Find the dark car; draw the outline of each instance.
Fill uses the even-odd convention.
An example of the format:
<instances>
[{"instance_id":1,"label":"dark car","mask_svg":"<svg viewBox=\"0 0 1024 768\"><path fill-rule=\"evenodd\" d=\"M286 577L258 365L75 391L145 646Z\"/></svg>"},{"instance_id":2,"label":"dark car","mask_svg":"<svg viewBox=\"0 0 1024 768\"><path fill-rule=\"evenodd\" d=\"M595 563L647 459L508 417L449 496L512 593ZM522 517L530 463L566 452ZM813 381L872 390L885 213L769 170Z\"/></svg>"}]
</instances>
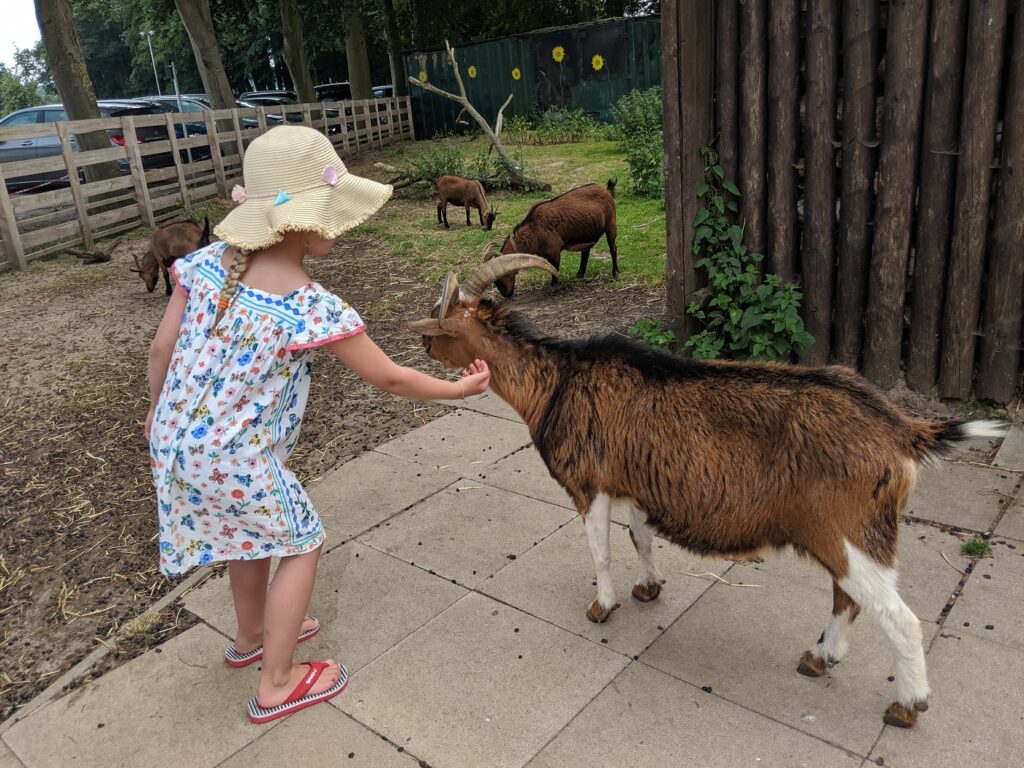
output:
<instances>
[{"instance_id":1,"label":"dark car","mask_svg":"<svg viewBox=\"0 0 1024 768\"><path fill-rule=\"evenodd\" d=\"M265 114L268 126L272 127L280 124L284 122L283 118L278 114ZM261 106L268 106L265 104L260 104L238 99L235 104L242 109L255 109ZM242 118L247 123L245 127L250 127L247 121L253 120L258 127L258 120L255 118Z\"/></svg>"},{"instance_id":2,"label":"dark car","mask_svg":"<svg viewBox=\"0 0 1024 768\"><path fill-rule=\"evenodd\" d=\"M238 104L244 103L252 107L260 106L271 108L294 105L298 105L296 99L288 92L282 91L278 92L250 92L239 97ZM289 123L304 123L304 117L300 111L289 111L286 116ZM325 107L324 112L329 119L337 119L339 115L339 110ZM340 132L340 127L336 125L331 125L328 132L333 134Z\"/></svg>"},{"instance_id":3,"label":"dark car","mask_svg":"<svg viewBox=\"0 0 1024 768\"><path fill-rule=\"evenodd\" d=\"M350 101L352 98L350 82L334 82L315 86L314 90L317 100L323 102L339 102Z\"/></svg>"},{"instance_id":4,"label":"dark car","mask_svg":"<svg viewBox=\"0 0 1024 768\"><path fill-rule=\"evenodd\" d=\"M294 91L286 90L259 90L257 91L250 91L241 93L238 98L245 101L256 101L256 98L271 97L275 97L287 99L284 103L297 103L297 95Z\"/></svg>"},{"instance_id":5,"label":"dark car","mask_svg":"<svg viewBox=\"0 0 1024 768\"><path fill-rule=\"evenodd\" d=\"M0 140L0 162L9 162L61 155L60 141L56 135ZM46 104L19 110L0 119L0 127L5 128L68 120L67 115L61 104ZM65 184L67 180L66 171L57 170L37 173L27 176L6 179L6 185L9 191L24 191L34 187L41 189ZM153 106L127 100L105 100L98 102L100 113L103 118L153 114L157 111ZM141 144L168 139L164 126L146 126L136 128L136 139ZM173 163L173 156L168 152L144 156L142 165L146 168L164 167ZM125 139L121 128L107 129L112 146L125 146ZM129 173L128 159L120 159L117 163L122 173ZM71 135L68 140L73 151L78 151L76 136Z\"/></svg>"},{"instance_id":6,"label":"dark car","mask_svg":"<svg viewBox=\"0 0 1024 768\"><path fill-rule=\"evenodd\" d=\"M209 109L200 102L183 97L179 100L173 96L151 96L137 98L133 100L152 106L156 112L172 114L182 113L186 114L197 113L198 118ZM178 140L200 136L204 136L208 133L205 121L200 119L181 123L174 123L175 134ZM209 146L199 146L180 150L181 161L186 163L211 158L211 152Z\"/></svg>"}]
</instances>

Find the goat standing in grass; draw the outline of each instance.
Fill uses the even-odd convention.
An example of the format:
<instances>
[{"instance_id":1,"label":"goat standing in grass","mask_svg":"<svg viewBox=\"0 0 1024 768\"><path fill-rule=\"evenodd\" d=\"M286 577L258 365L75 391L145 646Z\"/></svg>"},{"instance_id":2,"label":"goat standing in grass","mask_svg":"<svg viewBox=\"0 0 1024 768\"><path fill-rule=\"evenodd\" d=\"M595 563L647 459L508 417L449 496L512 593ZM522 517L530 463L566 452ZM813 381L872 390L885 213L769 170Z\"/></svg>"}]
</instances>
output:
<instances>
[{"instance_id":1,"label":"goat standing in grass","mask_svg":"<svg viewBox=\"0 0 1024 768\"><path fill-rule=\"evenodd\" d=\"M527 267L556 271L544 258L515 254L497 257L478 268L461 288L450 273L431 318L409 324L423 339L428 354L451 368L465 367L477 358L489 361L492 389L520 413L549 472L571 496L584 522L597 573L597 597L586 611L589 620L603 622L617 605L610 577L609 510L613 499L630 503L630 533L640 559L640 575L631 593L639 602L657 599L663 582L652 559L652 531L697 554L737 558L788 546L826 568L833 580L833 611L820 640L800 659L799 672L816 677L843 657L851 624L863 608L880 623L896 652L897 700L886 709L885 722L908 728L926 708L929 694L920 623L897 592L896 550L899 519L921 464L934 459L969 437L1002 435L1003 426L995 422L924 421L908 417L854 371L840 367L810 368L772 363L705 361L678 358L616 335L569 342L544 336L523 317L480 295L492 282Z\"/></svg>"},{"instance_id":2,"label":"goat standing in grass","mask_svg":"<svg viewBox=\"0 0 1024 768\"><path fill-rule=\"evenodd\" d=\"M210 244L210 226L207 218L202 229L194 222L175 222L155 229L150 238L148 249L141 264L136 255L134 258L136 266L130 270L138 273L145 283L148 291L152 293L162 272L165 285L165 295L170 296L173 290L169 272L170 266L178 259Z\"/></svg>"},{"instance_id":3,"label":"goat standing in grass","mask_svg":"<svg viewBox=\"0 0 1024 768\"><path fill-rule=\"evenodd\" d=\"M492 229L494 221L497 215L497 210L490 207L483 186L479 181L466 179L458 176L446 175L440 177L433 183L437 189L440 199L437 206L438 225L443 223L445 230L450 228L447 218L447 207L449 203L465 207L467 228L471 224L470 209L475 208L478 212L482 229L488 231Z\"/></svg>"},{"instance_id":4,"label":"goat standing in grass","mask_svg":"<svg viewBox=\"0 0 1024 768\"><path fill-rule=\"evenodd\" d=\"M576 278L581 280L585 275L591 249L603 235L606 239L611 253L613 278L618 276L616 239L617 233L615 194L616 179L609 179L606 186L587 184L571 189L555 197L535 204L504 242L500 252L490 250L491 243L485 249L484 262L504 254L525 253L544 257L555 269L550 284L556 285L562 251L581 251L580 263ZM513 295L515 286L515 272L500 276L495 283L502 296L509 298Z\"/></svg>"}]
</instances>

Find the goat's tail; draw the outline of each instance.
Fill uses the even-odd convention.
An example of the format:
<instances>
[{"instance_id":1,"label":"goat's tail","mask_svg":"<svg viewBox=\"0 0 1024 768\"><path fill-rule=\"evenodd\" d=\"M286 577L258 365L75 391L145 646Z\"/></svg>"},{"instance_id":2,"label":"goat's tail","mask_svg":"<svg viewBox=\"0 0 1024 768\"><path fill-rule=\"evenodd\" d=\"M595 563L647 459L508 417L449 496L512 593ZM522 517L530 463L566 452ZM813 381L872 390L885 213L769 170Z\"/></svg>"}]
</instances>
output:
<instances>
[{"instance_id":1,"label":"goat's tail","mask_svg":"<svg viewBox=\"0 0 1024 768\"><path fill-rule=\"evenodd\" d=\"M204 247L210 244L210 224L208 216L204 216L204 227L202 231L199 243L200 248Z\"/></svg>"},{"instance_id":2,"label":"goat's tail","mask_svg":"<svg viewBox=\"0 0 1024 768\"><path fill-rule=\"evenodd\" d=\"M912 445L915 460L924 463L933 462L940 458L951 454L960 443L973 438L995 438L1004 436L1010 427L1007 423L995 420L978 420L965 422L957 420L933 421L915 420L913 424L914 434Z\"/></svg>"},{"instance_id":3,"label":"goat's tail","mask_svg":"<svg viewBox=\"0 0 1024 768\"><path fill-rule=\"evenodd\" d=\"M613 177L608 180L606 187L608 191L614 198L614 194L617 182L617 177Z\"/></svg>"}]
</instances>

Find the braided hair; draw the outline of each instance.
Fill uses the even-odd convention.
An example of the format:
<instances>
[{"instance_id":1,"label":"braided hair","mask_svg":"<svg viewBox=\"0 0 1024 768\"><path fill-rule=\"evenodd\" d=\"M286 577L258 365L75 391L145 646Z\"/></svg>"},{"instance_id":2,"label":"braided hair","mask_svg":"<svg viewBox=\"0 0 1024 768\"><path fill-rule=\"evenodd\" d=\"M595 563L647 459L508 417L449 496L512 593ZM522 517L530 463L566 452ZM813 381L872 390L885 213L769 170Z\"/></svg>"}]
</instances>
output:
<instances>
[{"instance_id":1,"label":"braided hair","mask_svg":"<svg viewBox=\"0 0 1024 768\"><path fill-rule=\"evenodd\" d=\"M220 294L217 305L217 310L213 327L217 328L226 310L234 298L237 291L238 284L246 269L248 264L249 253L236 248L236 253L227 271L223 287Z\"/></svg>"}]
</instances>

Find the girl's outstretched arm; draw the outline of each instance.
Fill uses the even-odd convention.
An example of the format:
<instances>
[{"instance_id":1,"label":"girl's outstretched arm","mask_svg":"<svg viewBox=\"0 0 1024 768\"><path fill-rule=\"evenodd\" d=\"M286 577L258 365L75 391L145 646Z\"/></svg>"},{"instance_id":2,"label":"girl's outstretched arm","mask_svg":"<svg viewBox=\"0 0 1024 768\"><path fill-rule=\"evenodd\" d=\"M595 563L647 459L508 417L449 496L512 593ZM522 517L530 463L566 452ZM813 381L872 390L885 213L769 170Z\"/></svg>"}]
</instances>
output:
<instances>
[{"instance_id":1,"label":"girl's outstretched arm","mask_svg":"<svg viewBox=\"0 0 1024 768\"><path fill-rule=\"evenodd\" d=\"M152 421L155 410L166 376L175 344L179 334L188 297L181 289L176 287L171 296L163 317L150 346L148 366L148 379L151 403L145 426L145 434L149 441Z\"/></svg>"},{"instance_id":2,"label":"girl's outstretched arm","mask_svg":"<svg viewBox=\"0 0 1024 768\"><path fill-rule=\"evenodd\" d=\"M489 384L490 372L485 362L477 361L464 373L461 381L455 382L441 380L407 367L400 366L393 361L364 333L360 334L325 345L339 360L368 383L392 394L419 400L454 400L484 392Z\"/></svg>"}]
</instances>

